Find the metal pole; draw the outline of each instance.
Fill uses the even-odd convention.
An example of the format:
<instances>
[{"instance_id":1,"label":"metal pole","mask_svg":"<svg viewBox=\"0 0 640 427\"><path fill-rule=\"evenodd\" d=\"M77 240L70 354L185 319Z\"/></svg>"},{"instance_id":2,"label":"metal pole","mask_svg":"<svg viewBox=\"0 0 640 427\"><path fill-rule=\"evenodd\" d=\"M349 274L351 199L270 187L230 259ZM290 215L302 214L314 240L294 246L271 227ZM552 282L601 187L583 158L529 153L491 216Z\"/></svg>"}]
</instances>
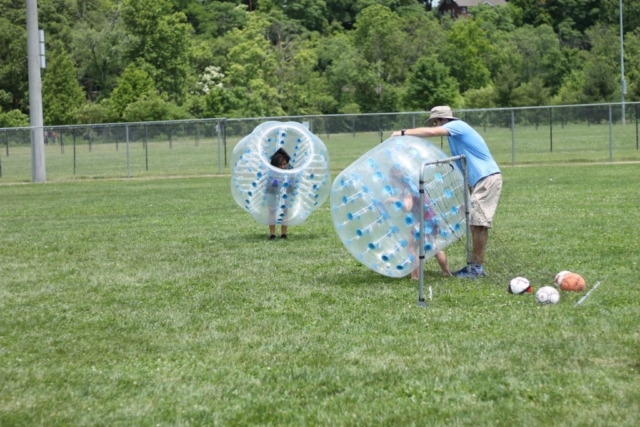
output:
<instances>
[{"instance_id":1,"label":"metal pole","mask_svg":"<svg viewBox=\"0 0 640 427\"><path fill-rule=\"evenodd\" d=\"M550 152L553 152L553 107L550 107L549 121L550 123Z\"/></svg>"},{"instance_id":2,"label":"metal pole","mask_svg":"<svg viewBox=\"0 0 640 427\"><path fill-rule=\"evenodd\" d=\"M624 77L624 49L623 22L623 15L622 0L619 0L620 37L620 57L621 79L621 95L622 117L622 124L625 125L625 103L626 85L626 81Z\"/></svg>"},{"instance_id":3,"label":"metal pole","mask_svg":"<svg viewBox=\"0 0 640 427\"><path fill-rule=\"evenodd\" d=\"M41 64L40 57L40 48L38 30L38 9L36 0L26 0L26 7L27 39L28 63L29 97L31 137L32 173L32 178L33 182L46 182L46 174L44 144L43 127L42 94L42 90L40 68Z\"/></svg>"},{"instance_id":4,"label":"metal pole","mask_svg":"<svg viewBox=\"0 0 640 427\"><path fill-rule=\"evenodd\" d=\"M613 106L609 105L609 144L610 162L614 161L613 160L612 139L612 107Z\"/></svg>"},{"instance_id":5,"label":"metal pole","mask_svg":"<svg viewBox=\"0 0 640 427\"><path fill-rule=\"evenodd\" d=\"M424 219L425 215L424 208L424 170L427 165L423 164L420 169L419 182L419 193L420 215L419 240L418 244L419 248L419 294L417 304L420 307L426 307L428 306L424 298L424 260L425 256L424 251Z\"/></svg>"},{"instance_id":6,"label":"metal pole","mask_svg":"<svg viewBox=\"0 0 640 427\"><path fill-rule=\"evenodd\" d=\"M127 170L127 177L131 179L130 166L130 147L129 132L129 128L128 124L126 125L125 126L126 146Z\"/></svg>"},{"instance_id":7,"label":"metal pole","mask_svg":"<svg viewBox=\"0 0 640 427\"><path fill-rule=\"evenodd\" d=\"M221 139L221 135L222 121L218 121L217 125L216 126L217 139L218 143L218 174L222 174L221 155L221 148L222 144Z\"/></svg>"},{"instance_id":8,"label":"metal pole","mask_svg":"<svg viewBox=\"0 0 640 427\"><path fill-rule=\"evenodd\" d=\"M424 219L425 215L424 208L424 169L428 166L443 164L450 164L460 159L462 165L464 193L465 197L466 249L467 265L471 265L470 234L469 214L470 212L466 159L464 155L460 155L426 163L421 165L419 179L420 214L419 241L418 245L419 247L419 293L417 305L421 307L426 307L428 306L424 298L424 260L425 262L424 245L425 233L424 228L425 224Z\"/></svg>"},{"instance_id":9,"label":"metal pole","mask_svg":"<svg viewBox=\"0 0 640 427\"><path fill-rule=\"evenodd\" d=\"M635 113L636 121L636 151L638 148L638 104L635 105L636 109L636 115ZM7 150L7 155L9 155L9 153Z\"/></svg>"},{"instance_id":10,"label":"metal pole","mask_svg":"<svg viewBox=\"0 0 640 427\"><path fill-rule=\"evenodd\" d=\"M76 131L78 130L74 129L73 132L73 173L75 176L76 172Z\"/></svg>"},{"instance_id":11,"label":"metal pole","mask_svg":"<svg viewBox=\"0 0 640 427\"><path fill-rule=\"evenodd\" d=\"M148 171L148 137L147 126L145 123L144 128L144 141L145 155L145 159L146 171Z\"/></svg>"},{"instance_id":12,"label":"metal pole","mask_svg":"<svg viewBox=\"0 0 640 427\"><path fill-rule=\"evenodd\" d=\"M514 112L515 111L511 110L511 126L512 146L512 166L515 165L515 117Z\"/></svg>"},{"instance_id":13,"label":"metal pole","mask_svg":"<svg viewBox=\"0 0 640 427\"><path fill-rule=\"evenodd\" d=\"M470 216L470 197L468 180L467 165L466 156L461 156L462 169L463 175L464 196L465 204L466 244L467 266L470 266L472 261L471 244Z\"/></svg>"}]
</instances>

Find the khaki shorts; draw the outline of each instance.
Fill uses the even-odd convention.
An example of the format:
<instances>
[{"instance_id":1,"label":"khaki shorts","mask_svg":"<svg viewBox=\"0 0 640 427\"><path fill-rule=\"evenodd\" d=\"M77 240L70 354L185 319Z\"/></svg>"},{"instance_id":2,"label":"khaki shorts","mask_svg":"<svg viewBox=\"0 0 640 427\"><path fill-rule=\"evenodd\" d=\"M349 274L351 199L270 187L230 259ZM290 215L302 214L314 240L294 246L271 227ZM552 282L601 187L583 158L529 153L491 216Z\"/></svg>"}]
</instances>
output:
<instances>
[{"instance_id":1,"label":"khaki shorts","mask_svg":"<svg viewBox=\"0 0 640 427\"><path fill-rule=\"evenodd\" d=\"M502 176L500 173L488 176L482 179L471 189L470 202L470 225L491 228L494 215L497 208L502 188Z\"/></svg>"}]
</instances>

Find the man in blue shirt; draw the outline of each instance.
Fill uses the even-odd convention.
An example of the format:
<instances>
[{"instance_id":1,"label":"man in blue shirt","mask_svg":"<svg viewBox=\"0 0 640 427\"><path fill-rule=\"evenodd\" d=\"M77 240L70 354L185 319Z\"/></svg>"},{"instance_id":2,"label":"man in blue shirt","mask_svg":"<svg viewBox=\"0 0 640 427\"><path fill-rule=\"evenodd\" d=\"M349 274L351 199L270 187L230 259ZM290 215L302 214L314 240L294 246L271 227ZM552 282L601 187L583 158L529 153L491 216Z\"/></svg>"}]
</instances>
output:
<instances>
[{"instance_id":1,"label":"man in blue shirt","mask_svg":"<svg viewBox=\"0 0 640 427\"><path fill-rule=\"evenodd\" d=\"M437 106L430 111L430 115L424 124L431 123L433 127L423 127L393 132L392 136L414 136L427 138L432 137L447 137L450 150L453 156L464 155L466 159L469 184L471 188L470 203L471 207L470 218L470 228L473 242L472 263L452 275L459 277L472 278L482 277L486 275L483 265L488 236L488 231L491 226L502 188L502 176L499 168L482 137L467 123L454 117L449 106Z\"/></svg>"}]
</instances>

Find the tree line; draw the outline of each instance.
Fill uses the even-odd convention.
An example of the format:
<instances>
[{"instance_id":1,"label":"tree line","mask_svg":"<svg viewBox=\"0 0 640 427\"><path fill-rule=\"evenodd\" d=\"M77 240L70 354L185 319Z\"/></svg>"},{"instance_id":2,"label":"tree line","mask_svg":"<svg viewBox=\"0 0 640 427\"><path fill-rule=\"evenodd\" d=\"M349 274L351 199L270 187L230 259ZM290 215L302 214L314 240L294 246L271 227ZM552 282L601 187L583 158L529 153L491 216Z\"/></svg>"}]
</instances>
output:
<instances>
[{"instance_id":1,"label":"tree line","mask_svg":"<svg viewBox=\"0 0 640 427\"><path fill-rule=\"evenodd\" d=\"M437 7L428 0L38 0L39 25L45 32L47 67L41 71L44 125L160 120L213 117L252 117L426 110L437 104L448 104L455 108L482 108L619 102L622 94L620 52L619 0L510 0L502 6L481 5L469 8L469 17L455 20L448 16L438 17ZM25 1L0 0L0 127L29 126ZM640 1L623 2L625 98L630 101L640 101Z\"/></svg>"}]
</instances>

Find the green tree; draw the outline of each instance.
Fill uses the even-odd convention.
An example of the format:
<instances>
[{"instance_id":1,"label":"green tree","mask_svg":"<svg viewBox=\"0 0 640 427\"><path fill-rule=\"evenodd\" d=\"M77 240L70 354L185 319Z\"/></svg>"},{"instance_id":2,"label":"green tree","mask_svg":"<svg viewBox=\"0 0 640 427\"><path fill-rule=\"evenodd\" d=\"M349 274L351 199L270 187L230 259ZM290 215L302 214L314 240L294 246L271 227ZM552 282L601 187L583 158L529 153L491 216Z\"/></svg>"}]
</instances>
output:
<instances>
[{"instance_id":1,"label":"green tree","mask_svg":"<svg viewBox=\"0 0 640 427\"><path fill-rule=\"evenodd\" d=\"M485 62L491 54L492 46L487 40L487 34L475 20L457 20L447 35L447 47L440 56L441 61L449 67L451 75L457 80L462 93L469 89L475 89L482 88L490 82L491 75Z\"/></svg>"},{"instance_id":2,"label":"green tree","mask_svg":"<svg viewBox=\"0 0 640 427\"><path fill-rule=\"evenodd\" d=\"M121 77L118 79L116 87L113 91L109 99L111 107L119 118L123 118L126 108L131 104L140 99L156 93L155 85L153 80L142 64L141 65L131 64L124 71Z\"/></svg>"},{"instance_id":3,"label":"green tree","mask_svg":"<svg viewBox=\"0 0 640 427\"><path fill-rule=\"evenodd\" d=\"M510 0L509 4L520 9L521 11L522 20L523 24L528 24L533 26L537 26L545 24L552 25L553 21L545 6L545 3L538 0Z\"/></svg>"},{"instance_id":4,"label":"green tree","mask_svg":"<svg viewBox=\"0 0 640 427\"><path fill-rule=\"evenodd\" d=\"M186 110L172 102L167 100L166 97L154 93L150 93L130 104L124 109L123 118L129 122L158 121L180 120L189 118L190 116Z\"/></svg>"},{"instance_id":5,"label":"green tree","mask_svg":"<svg viewBox=\"0 0 640 427\"><path fill-rule=\"evenodd\" d=\"M542 78L537 77L521 85L512 91L512 106L542 106L547 105L550 99L550 93L549 89L545 87Z\"/></svg>"},{"instance_id":6,"label":"green tree","mask_svg":"<svg viewBox=\"0 0 640 427\"><path fill-rule=\"evenodd\" d=\"M360 72L360 68L366 66L364 60L354 46L351 38L344 34L340 34L319 40L316 50L316 54L318 58L317 68L321 76L327 80L329 94L337 103L337 109L340 110L343 106L350 105L349 109L352 110L355 103L355 83Z\"/></svg>"},{"instance_id":7,"label":"green tree","mask_svg":"<svg viewBox=\"0 0 640 427\"><path fill-rule=\"evenodd\" d=\"M310 45L299 49L289 62L284 76L282 89L283 99L282 106L286 114L291 115L319 114L335 112L338 103L329 95L329 87L327 82L315 69L318 59L315 51Z\"/></svg>"},{"instance_id":8,"label":"green tree","mask_svg":"<svg viewBox=\"0 0 640 427\"><path fill-rule=\"evenodd\" d=\"M380 5L373 5L365 9L358 15L356 24L352 34L354 45L361 53L364 59L369 63L380 80L387 83L396 83L403 68L403 60L402 55L405 38L404 34L401 30L401 22L399 16L388 8Z\"/></svg>"},{"instance_id":9,"label":"green tree","mask_svg":"<svg viewBox=\"0 0 640 427\"><path fill-rule=\"evenodd\" d=\"M507 66L504 66L499 72L495 78L493 84L495 91L495 98L494 99L498 107L510 107L515 105L514 94L514 90L518 87L520 79L516 71L513 70Z\"/></svg>"},{"instance_id":10,"label":"green tree","mask_svg":"<svg viewBox=\"0 0 640 427\"><path fill-rule=\"evenodd\" d=\"M628 82L628 99L631 101L640 101L640 28L636 28L633 32L627 33L625 40L625 48L624 52L625 56L625 69L626 79Z\"/></svg>"},{"instance_id":11,"label":"green tree","mask_svg":"<svg viewBox=\"0 0 640 427\"><path fill-rule=\"evenodd\" d=\"M618 99L619 91L619 78L614 67L607 62L604 62L595 57L590 64L586 67L585 74L585 83L582 90L585 102L592 103L614 102Z\"/></svg>"},{"instance_id":12,"label":"green tree","mask_svg":"<svg viewBox=\"0 0 640 427\"><path fill-rule=\"evenodd\" d=\"M449 70L444 64L440 63L435 55L430 55L432 56L420 58L415 65L413 71L405 82L404 103L405 108L412 110L428 110L434 106L439 105L451 105L453 108L458 106L460 95L458 91L457 82L449 74Z\"/></svg>"},{"instance_id":13,"label":"green tree","mask_svg":"<svg viewBox=\"0 0 640 427\"><path fill-rule=\"evenodd\" d=\"M600 20L601 15L605 12L604 5L602 0L546 0L543 7L549 15L551 20L550 24L557 30L559 24L565 21L570 20L575 30L582 33L597 24Z\"/></svg>"},{"instance_id":14,"label":"green tree","mask_svg":"<svg viewBox=\"0 0 640 427\"><path fill-rule=\"evenodd\" d=\"M401 20L402 30L405 35L402 50L402 55L394 60L402 59L402 67L400 71L400 79L404 78L406 70L411 69L419 58L440 53L445 43L446 35L445 31L433 14L426 13L421 7L419 12L410 10L411 13L404 13L400 16Z\"/></svg>"},{"instance_id":15,"label":"green tree","mask_svg":"<svg viewBox=\"0 0 640 427\"><path fill-rule=\"evenodd\" d=\"M234 2L220 1L205 2L195 1L190 1L184 9L177 8L176 11L183 11L186 15L188 21L194 29L196 35L200 38L210 39L222 36L233 29L239 29L243 28L248 19L247 9L245 5L239 5Z\"/></svg>"},{"instance_id":16,"label":"green tree","mask_svg":"<svg viewBox=\"0 0 640 427\"><path fill-rule=\"evenodd\" d=\"M30 124L30 119L27 115L16 109L5 112L0 111L0 128L17 127L28 127Z\"/></svg>"},{"instance_id":17,"label":"green tree","mask_svg":"<svg viewBox=\"0 0 640 427\"><path fill-rule=\"evenodd\" d=\"M203 97L204 105L202 108L202 117L223 117L227 111L231 111L230 91L224 89L219 87L214 87Z\"/></svg>"},{"instance_id":18,"label":"green tree","mask_svg":"<svg viewBox=\"0 0 640 427\"><path fill-rule=\"evenodd\" d=\"M93 98L107 97L114 88L118 76L124 69L126 55L133 41L132 37L125 30L122 22L118 17L118 10L113 8L82 13L84 18L75 25L72 32L71 53L78 66L80 78L86 92Z\"/></svg>"},{"instance_id":19,"label":"green tree","mask_svg":"<svg viewBox=\"0 0 640 427\"><path fill-rule=\"evenodd\" d=\"M83 106L86 101L85 95L77 80L77 72L74 64L67 53L63 48L59 47L49 53L49 62L42 81L42 99L44 123L48 125L57 125L74 124L76 119L75 112Z\"/></svg>"},{"instance_id":20,"label":"green tree","mask_svg":"<svg viewBox=\"0 0 640 427\"><path fill-rule=\"evenodd\" d=\"M585 78L584 71L580 70L575 70L568 74L565 78L562 85L559 89L556 95L552 97L551 103L554 105L563 105L580 104L586 102L585 97L583 94L583 89L585 85Z\"/></svg>"},{"instance_id":21,"label":"green tree","mask_svg":"<svg viewBox=\"0 0 640 427\"><path fill-rule=\"evenodd\" d=\"M140 59L153 66L152 73L157 89L167 94L170 99L178 103L184 102L189 85L190 69L189 57L190 53L190 43L189 38L192 28L187 22L185 14L181 12L171 13L170 4L153 0L123 0L121 12L127 31L137 38L129 52L130 60Z\"/></svg>"},{"instance_id":22,"label":"green tree","mask_svg":"<svg viewBox=\"0 0 640 427\"><path fill-rule=\"evenodd\" d=\"M521 61L519 75L524 83L528 82L535 78L541 78L545 81L545 76L551 71L547 67L554 64L552 61L547 60L547 58L553 58L556 60L562 58L558 36L553 32L553 28L547 25L543 25L536 27L526 25L523 27L519 28L513 32L513 40L518 52L525 60Z\"/></svg>"},{"instance_id":23,"label":"green tree","mask_svg":"<svg viewBox=\"0 0 640 427\"><path fill-rule=\"evenodd\" d=\"M309 31L315 31L320 33L324 33L328 27L326 3L324 0L299 0L295 1L281 0L261 0L258 4L259 10L266 13L273 13L275 8L282 11L288 18L298 22Z\"/></svg>"},{"instance_id":24,"label":"green tree","mask_svg":"<svg viewBox=\"0 0 640 427\"><path fill-rule=\"evenodd\" d=\"M489 85L479 89L471 89L464 93L463 100L464 108L478 109L485 108L493 108L497 107L496 100L496 91L494 85Z\"/></svg>"},{"instance_id":25,"label":"green tree","mask_svg":"<svg viewBox=\"0 0 640 427\"><path fill-rule=\"evenodd\" d=\"M278 86L282 80L276 74L276 68L285 66L277 63L277 56L267 36L272 25L266 17L258 13L253 13L244 29L230 31L237 41L237 45L230 49L228 59L229 65L225 71L225 78L223 79L224 93L217 92L208 97L207 105L212 107L215 101L223 102L225 113L232 117L260 117L285 115L281 105L282 93ZM208 111L214 111L209 106Z\"/></svg>"},{"instance_id":26,"label":"green tree","mask_svg":"<svg viewBox=\"0 0 640 427\"><path fill-rule=\"evenodd\" d=\"M486 4L480 4L480 5L469 8L469 13L473 18L473 19L478 21L483 29L489 33L497 31L508 32L514 31L516 27L515 22L517 18L517 9L502 5L494 6Z\"/></svg>"},{"instance_id":27,"label":"green tree","mask_svg":"<svg viewBox=\"0 0 640 427\"><path fill-rule=\"evenodd\" d=\"M15 109L20 109L27 112L28 106L28 70L26 50L26 30L24 25L22 26L15 24L4 15L12 16L11 10L4 10L0 14L0 91L6 95L0 96L0 109L10 110ZM16 22L24 22L24 18Z\"/></svg>"},{"instance_id":28,"label":"green tree","mask_svg":"<svg viewBox=\"0 0 640 427\"><path fill-rule=\"evenodd\" d=\"M113 109L109 100L108 99L104 99L98 102L88 102L76 111L76 123L88 124L111 123L117 122L119 118L117 114Z\"/></svg>"}]
</instances>

